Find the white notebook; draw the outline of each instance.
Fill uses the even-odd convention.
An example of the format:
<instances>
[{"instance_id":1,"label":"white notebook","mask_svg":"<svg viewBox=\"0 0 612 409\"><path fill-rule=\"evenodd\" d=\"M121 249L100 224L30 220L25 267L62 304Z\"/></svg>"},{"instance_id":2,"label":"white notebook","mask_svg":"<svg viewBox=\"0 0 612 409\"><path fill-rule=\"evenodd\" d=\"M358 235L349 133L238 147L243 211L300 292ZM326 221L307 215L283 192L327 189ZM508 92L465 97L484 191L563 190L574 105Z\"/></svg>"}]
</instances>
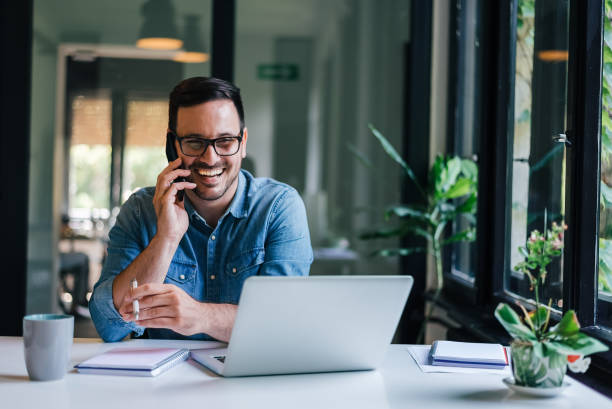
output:
<instances>
[{"instance_id":1,"label":"white notebook","mask_svg":"<svg viewBox=\"0 0 612 409\"><path fill-rule=\"evenodd\" d=\"M91 358L75 366L79 373L92 374L126 375L131 376L155 376L168 370L189 357L189 350L176 348L116 348Z\"/></svg>"},{"instance_id":2,"label":"white notebook","mask_svg":"<svg viewBox=\"0 0 612 409\"><path fill-rule=\"evenodd\" d=\"M484 343L477 343L446 341L435 341L431 349L432 365L449 366L491 368L502 369L509 364L506 350L500 344Z\"/></svg>"}]
</instances>

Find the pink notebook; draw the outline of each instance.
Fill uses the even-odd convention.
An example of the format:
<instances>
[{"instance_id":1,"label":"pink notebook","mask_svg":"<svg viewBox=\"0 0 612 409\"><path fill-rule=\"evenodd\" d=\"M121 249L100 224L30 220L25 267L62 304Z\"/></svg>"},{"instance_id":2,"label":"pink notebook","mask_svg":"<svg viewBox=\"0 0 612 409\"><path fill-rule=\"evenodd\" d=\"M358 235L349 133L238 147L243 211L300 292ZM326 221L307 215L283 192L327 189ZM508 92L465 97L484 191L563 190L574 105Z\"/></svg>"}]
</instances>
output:
<instances>
[{"instance_id":1,"label":"pink notebook","mask_svg":"<svg viewBox=\"0 0 612 409\"><path fill-rule=\"evenodd\" d=\"M75 366L79 373L92 374L120 375L137 376L155 376L168 370L189 357L189 350L176 348L115 348L99 355L93 357Z\"/></svg>"}]
</instances>

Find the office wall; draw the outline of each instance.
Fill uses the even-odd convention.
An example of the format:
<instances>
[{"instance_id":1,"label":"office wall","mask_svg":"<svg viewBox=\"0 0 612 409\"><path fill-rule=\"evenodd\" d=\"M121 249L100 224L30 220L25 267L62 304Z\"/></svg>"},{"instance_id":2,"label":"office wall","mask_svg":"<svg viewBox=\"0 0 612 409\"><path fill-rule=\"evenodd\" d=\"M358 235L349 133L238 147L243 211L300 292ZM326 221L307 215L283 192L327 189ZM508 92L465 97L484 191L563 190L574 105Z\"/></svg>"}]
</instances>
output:
<instances>
[{"instance_id":1,"label":"office wall","mask_svg":"<svg viewBox=\"0 0 612 409\"><path fill-rule=\"evenodd\" d=\"M250 34L238 34L236 43L235 56L235 83L241 90L245 114L246 125L249 132L249 138L247 146L247 155L254 161L256 169L256 177L272 177L274 166L273 144L274 136L274 82L257 79L257 65L261 63L269 63L274 61L274 36L270 35L248 33Z\"/></svg>"}]
</instances>

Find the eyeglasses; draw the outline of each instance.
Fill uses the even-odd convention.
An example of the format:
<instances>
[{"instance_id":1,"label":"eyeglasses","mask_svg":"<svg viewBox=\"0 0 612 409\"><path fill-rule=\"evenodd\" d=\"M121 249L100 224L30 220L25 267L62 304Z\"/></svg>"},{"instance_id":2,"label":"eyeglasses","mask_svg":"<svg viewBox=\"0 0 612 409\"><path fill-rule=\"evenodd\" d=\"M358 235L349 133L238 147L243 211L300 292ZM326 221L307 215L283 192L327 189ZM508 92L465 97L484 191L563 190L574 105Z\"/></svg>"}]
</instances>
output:
<instances>
[{"instance_id":1,"label":"eyeglasses","mask_svg":"<svg viewBox=\"0 0 612 409\"><path fill-rule=\"evenodd\" d=\"M232 156L238 152L243 137L242 133L238 136L224 137L213 139L208 139L193 137L179 137L174 133L175 137L178 141L181 150L184 155L192 157L198 157L205 153L209 145L212 145L216 154L220 156Z\"/></svg>"}]
</instances>

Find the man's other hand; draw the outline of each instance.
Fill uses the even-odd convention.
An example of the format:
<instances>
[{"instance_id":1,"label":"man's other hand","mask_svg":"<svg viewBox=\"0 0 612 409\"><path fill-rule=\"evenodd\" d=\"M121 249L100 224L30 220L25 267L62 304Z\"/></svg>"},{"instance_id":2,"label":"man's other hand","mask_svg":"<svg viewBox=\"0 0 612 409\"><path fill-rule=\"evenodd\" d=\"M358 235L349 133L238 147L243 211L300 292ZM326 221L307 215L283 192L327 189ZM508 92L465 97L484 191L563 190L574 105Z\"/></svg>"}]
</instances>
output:
<instances>
[{"instance_id":1,"label":"man's other hand","mask_svg":"<svg viewBox=\"0 0 612 409\"><path fill-rule=\"evenodd\" d=\"M206 307L204 303L198 302L177 286L170 284L147 283L133 290L132 294L126 296L120 308L119 312L126 321L134 321L132 305L132 300L139 299L139 320L135 321L136 324L147 328L166 328L187 336L204 332L204 326Z\"/></svg>"}]
</instances>

